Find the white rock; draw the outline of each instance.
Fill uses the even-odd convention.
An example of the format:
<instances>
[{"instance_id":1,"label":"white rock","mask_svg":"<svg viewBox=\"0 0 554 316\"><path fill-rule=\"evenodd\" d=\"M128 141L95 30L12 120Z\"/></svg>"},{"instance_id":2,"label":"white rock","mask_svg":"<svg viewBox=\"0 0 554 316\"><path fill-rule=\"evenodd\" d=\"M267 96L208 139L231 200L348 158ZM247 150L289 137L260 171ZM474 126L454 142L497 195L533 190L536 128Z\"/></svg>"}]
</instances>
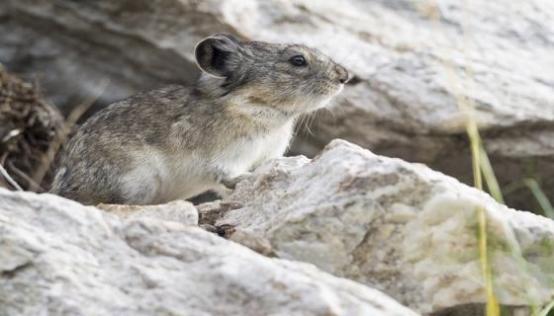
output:
<instances>
[{"instance_id":1,"label":"white rock","mask_svg":"<svg viewBox=\"0 0 554 316\"><path fill-rule=\"evenodd\" d=\"M128 219L149 218L153 218L168 221L175 221L187 225L198 225L199 215L197 210L192 203L182 200L177 200L161 205L129 205L107 204L99 204L97 207L112 214Z\"/></svg>"},{"instance_id":2,"label":"white rock","mask_svg":"<svg viewBox=\"0 0 554 316\"><path fill-rule=\"evenodd\" d=\"M478 252L478 211L483 210L487 221L490 259L494 275L494 287L499 300L503 305L514 306L546 303L554 299L554 221L527 212L515 211L497 203L489 196L422 165L412 164L396 159L382 157L344 141L333 141L320 155L310 161L300 158L286 158L268 163L248 179L238 184L237 190L223 202L243 204L241 208L228 211L217 223L235 225L237 229L269 240L273 251L282 258L310 262L335 275L350 278L381 290L421 313L437 312L446 308L485 302L484 287Z\"/></svg>"},{"instance_id":3,"label":"white rock","mask_svg":"<svg viewBox=\"0 0 554 316\"><path fill-rule=\"evenodd\" d=\"M320 271L311 265L264 257L236 244L193 226L147 218L124 220L91 207L86 207L70 201L50 195L38 195L27 193L14 193L0 188L0 316L37 315L150 315L405 315L417 315L382 293L351 281L335 277Z\"/></svg>"}]
</instances>

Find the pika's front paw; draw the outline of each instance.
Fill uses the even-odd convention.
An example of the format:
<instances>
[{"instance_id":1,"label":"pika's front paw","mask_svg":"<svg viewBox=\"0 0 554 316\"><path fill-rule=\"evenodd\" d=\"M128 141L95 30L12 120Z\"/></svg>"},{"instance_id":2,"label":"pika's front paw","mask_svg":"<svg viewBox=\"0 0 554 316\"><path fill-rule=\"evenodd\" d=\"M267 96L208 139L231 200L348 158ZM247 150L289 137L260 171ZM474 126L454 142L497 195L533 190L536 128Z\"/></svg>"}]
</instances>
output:
<instances>
[{"instance_id":1,"label":"pika's front paw","mask_svg":"<svg viewBox=\"0 0 554 316\"><path fill-rule=\"evenodd\" d=\"M222 179L221 183L226 187L230 189L235 189L237 184L242 181L251 176L253 174L249 172L248 172L234 178L226 178Z\"/></svg>"}]
</instances>

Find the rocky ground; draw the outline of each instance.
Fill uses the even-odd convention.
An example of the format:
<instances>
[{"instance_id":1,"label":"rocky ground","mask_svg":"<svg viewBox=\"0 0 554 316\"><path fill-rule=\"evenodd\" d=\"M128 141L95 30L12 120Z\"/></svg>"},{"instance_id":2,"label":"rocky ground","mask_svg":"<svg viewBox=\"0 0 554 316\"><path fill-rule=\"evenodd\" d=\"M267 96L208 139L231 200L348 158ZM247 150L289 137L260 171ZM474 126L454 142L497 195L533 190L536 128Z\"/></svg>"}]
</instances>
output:
<instances>
[{"instance_id":1,"label":"rocky ground","mask_svg":"<svg viewBox=\"0 0 554 316\"><path fill-rule=\"evenodd\" d=\"M153 218L119 219L96 208L88 207L50 195L16 194L0 189L0 237L2 248L0 255L0 315L245 315L417 315L383 293L348 280L330 275L311 265L287 260L266 258L246 248L198 228L193 220L178 222L163 221ZM180 209L184 213L197 211L189 204Z\"/></svg>"},{"instance_id":2,"label":"rocky ground","mask_svg":"<svg viewBox=\"0 0 554 316\"><path fill-rule=\"evenodd\" d=\"M495 292L507 315L529 315L529 306L541 306L554 299L554 222L547 218L501 206L489 196L427 167L377 155L345 141L331 142L316 158L292 157L269 162L239 184L227 199L195 206L183 200L160 206L113 206L87 207L49 194L15 193L0 188L0 307L0 315L238 315L480 315L485 298L478 249L478 212L483 211L486 217ZM198 227L205 227L215 226L226 239Z\"/></svg>"}]
</instances>

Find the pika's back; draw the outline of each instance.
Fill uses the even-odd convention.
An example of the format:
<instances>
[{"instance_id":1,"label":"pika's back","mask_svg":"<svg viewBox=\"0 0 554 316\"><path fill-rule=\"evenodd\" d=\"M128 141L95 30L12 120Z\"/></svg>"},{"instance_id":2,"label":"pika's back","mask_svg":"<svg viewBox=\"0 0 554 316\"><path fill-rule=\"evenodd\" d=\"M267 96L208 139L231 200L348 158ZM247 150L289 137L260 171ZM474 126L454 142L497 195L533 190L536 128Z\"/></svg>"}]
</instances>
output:
<instances>
[{"instance_id":1,"label":"pika's back","mask_svg":"<svg viewBox=\"0 0 554 316\"><path fill-rule=\"evenodd\" d=\"M122 101L117 102L101 110L84 123L78 130L76 134L69 142L66 148L70 151L79 149L79 145L91 146L85 142L94 142L111 146L118 145L139 145L146 144L156 146L164 145L158 142L168 137L170 130L168 123L175 120L182 113L186 111L191 92L189 88L176 85L172 85L160 89L138 94Z\"/></svg>"}]
</instances>

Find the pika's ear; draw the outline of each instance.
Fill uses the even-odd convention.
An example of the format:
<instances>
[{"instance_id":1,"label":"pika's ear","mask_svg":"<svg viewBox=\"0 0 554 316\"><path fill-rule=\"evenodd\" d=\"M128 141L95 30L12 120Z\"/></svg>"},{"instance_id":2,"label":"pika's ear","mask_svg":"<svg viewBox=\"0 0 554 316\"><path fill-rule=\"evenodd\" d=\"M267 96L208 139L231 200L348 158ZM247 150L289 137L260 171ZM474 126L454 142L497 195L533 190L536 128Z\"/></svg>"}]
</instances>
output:
<instances>
[{"instance_id":1,"label":"pika's ear","mask_svg":"<svg viewBox=\"0 0 554 316\"><path fill-rule=\"evenodd\" d=\"M241 44L239 40L231 35L223 34L216 34L204 39L197 44L195 48L195 56L197 64L201 70L213 76L223 78L228 77L231 73L233 69L229 62L234 56L232 55L238 55Z\"/></svg>"}]
</instances>

